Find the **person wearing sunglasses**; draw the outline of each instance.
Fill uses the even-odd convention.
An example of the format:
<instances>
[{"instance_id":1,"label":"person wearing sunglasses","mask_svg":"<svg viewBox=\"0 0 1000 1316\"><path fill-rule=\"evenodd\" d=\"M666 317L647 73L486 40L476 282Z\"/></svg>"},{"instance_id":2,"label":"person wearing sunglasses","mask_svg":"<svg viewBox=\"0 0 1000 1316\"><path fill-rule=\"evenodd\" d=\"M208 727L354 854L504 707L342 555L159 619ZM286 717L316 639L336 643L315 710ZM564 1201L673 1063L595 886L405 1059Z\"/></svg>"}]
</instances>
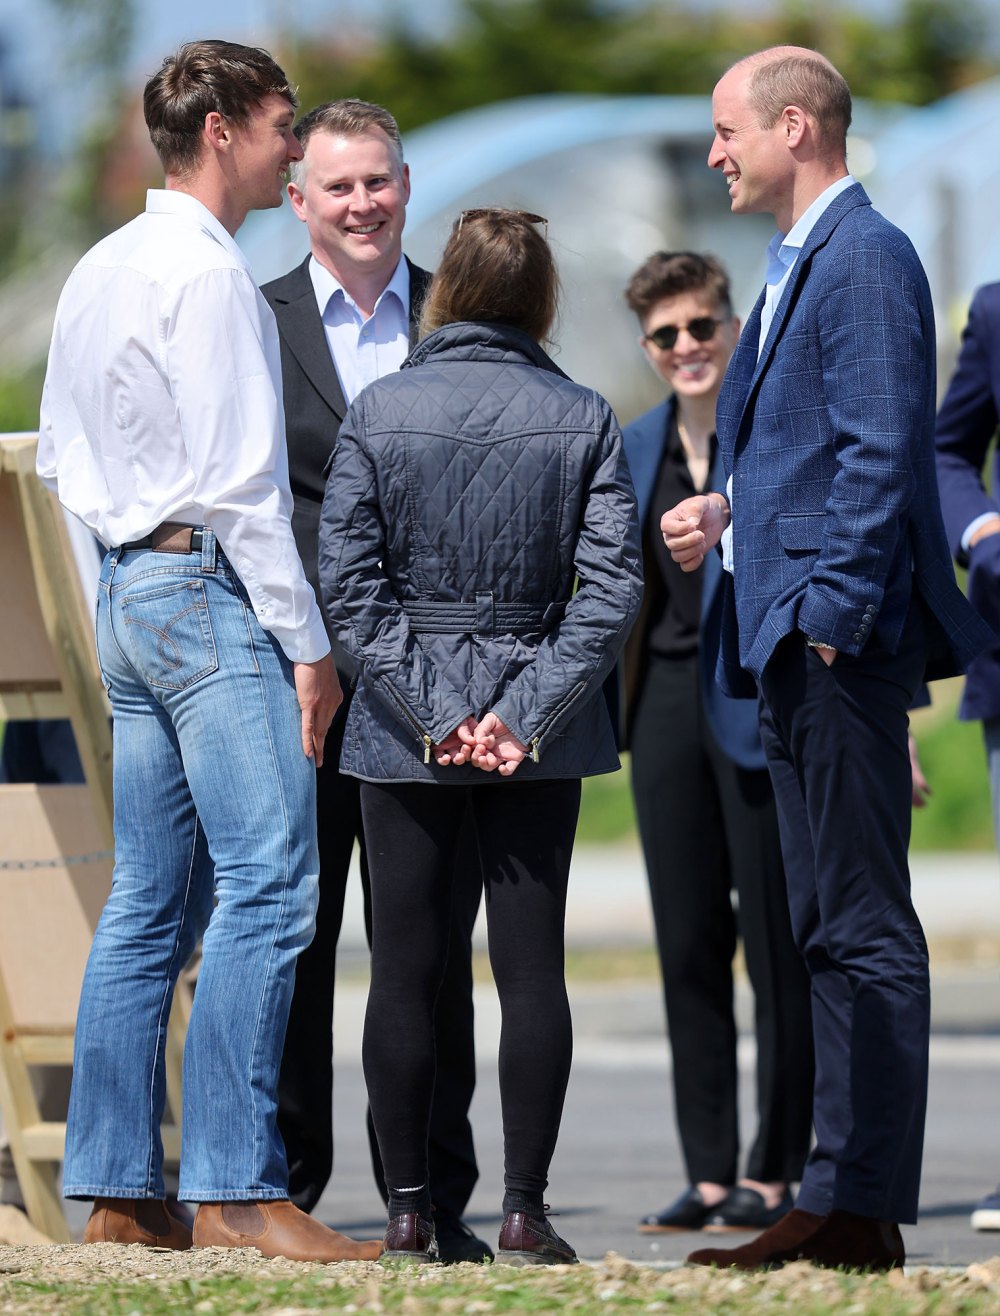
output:
<instances>
[{"instance_id":1,"label":"person wearing sunglasses","mask_svg":"<svg viewBox=\"0 0 1000 1316\"><path fill-rule=\"evenodd\" d=\"M810 1145L813 1068L808 976L791 934L774 799L758 731L755 702L726 698L715 681L723 571L715 556L696 573L686 574L670 558L659 530L661 514L683 498L724 484L715 437L715 404L741 327L731 308L728 274L716 257L684 251L654 253L634 274L624 294L641 327L640 344L653 370L672 391L667 399L624 428L625 447L638 498L645 564L645 602L622 663L625 737L631 750L632 786L650 890L671 1045L675 1114L689 1184L673 1203L639 1221L639 1231L764 1229L792 1208L790 1184L799 1179ZM739 1178L738 1073L732 961L740 938L755 999L757 1043L757 1129Z\"/></svg>"},{"instance_id":2,"label":"person wearing sunglasses","mask_svg":"<svg viewBox=\"0 0 1000 1316\"><path fill-rule=\"evenodd\" d=\"M422 340L400 369L370 385L355 400L341 428L322 508L319 541L319 579L330 626L360 667L343 739L341 771L359 778L372 893L373 956L362 1056L388 1192L385 1255L426 1262L436 1256L427 1160L428 1125L435 1082L433 1010L442 983L460 822L471 812L484 878L490 959L502 1010L499 1075L504 1134L504 1194L497 1260L508 1264L573 1263L578 1258L547 1220L544 1199L569 1076L573 1030L564 979L564 910L582 777L616 770L619 763L602 689L640 605L642 582L635 500L615 417L603 397L568 380L542 348L555 320L558 280L540 215L487 209L465 212L455 224L422 309Z\"/></svg>"}]
</instances>

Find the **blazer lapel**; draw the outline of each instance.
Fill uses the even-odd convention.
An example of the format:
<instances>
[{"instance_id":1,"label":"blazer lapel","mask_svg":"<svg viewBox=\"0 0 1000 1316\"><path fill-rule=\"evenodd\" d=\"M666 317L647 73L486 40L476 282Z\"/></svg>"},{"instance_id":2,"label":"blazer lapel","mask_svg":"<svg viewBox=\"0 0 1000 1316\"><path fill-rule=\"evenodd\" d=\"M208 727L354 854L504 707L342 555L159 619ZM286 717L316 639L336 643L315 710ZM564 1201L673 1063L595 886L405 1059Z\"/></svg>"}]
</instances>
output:
<instances>
[{"instance_id":1,"label":"blazer lapel","mask_svg":"<svg viewBox=\"0 0 1000 1316\"><path fill-rule=\"evenodd\" d=\"M768 367L789 315L808 272L812 257L816 250L827 242L845 213L859 205L871 204L861 184L854 184L835 197L813 226L803 245L769 326L767 336L759 355L741 367L744 372L747 364L751 367L741 405L741 420L763 374ZM743 348L745 340L751 340L746 344L755 354L760 330L760 315L764 302L766 288L761 294L741 338L737 353Z\"/></svg>"},{"instance_id":2,"label":"blazer lapel","mask_svg":"<svg viewBox=\"0 0 1000 1316\"><path fill-rule=\"evenodd\" d=\"M432 276L429 272L413 264L413 262L406 258L410 276L409 323L409 346L411 351L416 346L419 339L419 323L423 305Z\"/></svg>"},{"instance_id":3,"label":"blazer lapel","mask_svg":"<svg viewBox=\"0 0 1000 1316\"><path fill-rule=\"evenodd\" d=\"M308 270L308 258L290 278L288 291L275 298L277 303L285 302L279 313L285 342L305 374L340 421L346 416L347 405L332 358Z\"/></svg>"},{"instance_id":4,"label":"blazer lapel","mask_svg":"<svg viewBox=\"0 0 1000 1316\"><path fill-rule=\"evenodd\" d=\"M741 422L750 394L751 383L757 369L757 351L759 339L761 316L766 290L762 290L743 328L736 348L728 366L717 404L717 435L727 470L731 470Z\"/></svg>"}]
</instances>

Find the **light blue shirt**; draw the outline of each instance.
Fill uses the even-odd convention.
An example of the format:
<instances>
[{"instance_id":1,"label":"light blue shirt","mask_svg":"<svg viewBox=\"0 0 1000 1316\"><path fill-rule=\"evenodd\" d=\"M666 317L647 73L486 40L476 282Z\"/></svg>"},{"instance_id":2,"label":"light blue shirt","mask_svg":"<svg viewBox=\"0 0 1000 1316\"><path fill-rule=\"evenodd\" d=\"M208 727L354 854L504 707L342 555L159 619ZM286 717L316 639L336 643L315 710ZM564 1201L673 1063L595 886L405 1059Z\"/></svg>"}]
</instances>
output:
<instances>
[{"instance_id":1,"label":"light blue shirt","mask_svg":"<svg viewBox=\"0 0 1000 1316\"><path fill-rule=\"evenodd\" d=\"M776 233L767 247L767 268L764 304L762 308L760 333L758 345L758 360L761 353L776 309L803 247L812 229L833 200L856 181L849 173L822 192L800 217L786 235Z\"/></svg>"},{"instance_id":2,"label":"light blue shirt","mask_svg":"<svg viewBox=\"0 0 1000 1316\"><path fill-rule=\"evenodd\" d=\"M332 273L312 257L309 264L309 271L328 344L345 399L349 405L364 387L385 375L398 370L409 351L410 275L405 258L401 258L390 280L376 302L372 315L365 319L358 305Z\"/></svg>"},{"instance_id":3,"label":"light blue shirt","mask_svg":"<svg viewBox=\"0 0 1000 1316\"><path fill-rule=\"evenodd\" d=\"M835 198L857 181L848 174L832 184L819 195L793 225L787 234L776 233L767 247L767 268L764 303L762 307L757 355L759 360L777 307L803 247L812 229ZM733 568L732 524L723 533L721 544L724 568L732 574ZM732 510L732 476L727 483L727 498Z\"/></svg>"}]
</instances>

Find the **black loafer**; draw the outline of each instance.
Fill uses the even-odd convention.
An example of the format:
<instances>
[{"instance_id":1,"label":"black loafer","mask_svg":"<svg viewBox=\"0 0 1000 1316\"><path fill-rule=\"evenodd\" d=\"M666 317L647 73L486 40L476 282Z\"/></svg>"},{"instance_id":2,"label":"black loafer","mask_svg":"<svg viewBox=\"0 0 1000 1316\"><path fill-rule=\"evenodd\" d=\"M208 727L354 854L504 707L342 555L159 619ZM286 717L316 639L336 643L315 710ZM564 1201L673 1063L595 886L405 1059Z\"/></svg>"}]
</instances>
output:
<instances>
[{"instance_id":1,"label":"black loafer","mask_svg":"<svg viewBox=\"0 0 1000 1316\"><path fill-rule=\"evenodd\" d=\"M794 1203L791 1193L787 1187L778 1205L773 1208L767 1208L761 1193L748 1187L738 1186L731 1189L725 1200L709 1213L703 1227L706 1232L723 1232L749 1230L763 1230L771 1227L784 1217L792 1208Z\"/></svg>"},{"instance_id":2,"label":"black loafer","mask_svg":"<svg viewBox=\"0 0 1000 1316\"><path fill-rule=\"evenodd\" d=\"M723 1203L718 1203L712 1207L707 1206L698 1188L692 1185L688 1188L669 1206L659 1213L648 1215L641 1220L637 1227L639 1232L650 1233L674 1231L696 1231L702 1229L709 1216L720 1208Z\"/></svg>"}]
</instances>

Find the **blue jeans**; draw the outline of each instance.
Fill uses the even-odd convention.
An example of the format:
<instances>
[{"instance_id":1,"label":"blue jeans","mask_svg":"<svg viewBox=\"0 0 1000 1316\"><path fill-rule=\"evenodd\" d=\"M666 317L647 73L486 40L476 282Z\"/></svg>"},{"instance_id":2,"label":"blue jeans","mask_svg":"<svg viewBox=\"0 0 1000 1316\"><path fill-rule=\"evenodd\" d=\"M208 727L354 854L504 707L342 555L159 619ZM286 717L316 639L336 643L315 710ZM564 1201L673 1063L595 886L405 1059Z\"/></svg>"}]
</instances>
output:
<instances>
[{"instance_id":1,"label":"blue jeans","mask_svg":"<svg viewBox=\"0 0 1000 1316\"><path fill-rule=\"evenodd\" d=\"M114 716L115 869L112 890L98 925L86 970L78 1015L64 1172L66 1197L164 1197L159 1127L165 1099L164 1036L175 980L201 936L203 955L184 1054L180 1198L194 1202L286 1197L286 1158L276 1123L276 1087L297 957L312 937L318 891L314 767L301 748L300 716L290 661L258 623L241 583L207 530L200 555L114 549L105 558L96 606L99 657Z\"/></svg>"}]
</instances>

